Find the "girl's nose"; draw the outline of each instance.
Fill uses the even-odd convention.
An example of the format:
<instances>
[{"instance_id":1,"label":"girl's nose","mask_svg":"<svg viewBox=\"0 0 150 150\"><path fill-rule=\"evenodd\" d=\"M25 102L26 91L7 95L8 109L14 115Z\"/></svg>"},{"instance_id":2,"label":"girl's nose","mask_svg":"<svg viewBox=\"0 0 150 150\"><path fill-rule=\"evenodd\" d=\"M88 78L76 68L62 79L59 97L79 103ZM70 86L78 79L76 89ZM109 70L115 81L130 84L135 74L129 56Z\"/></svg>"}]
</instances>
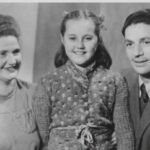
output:
<instances>
[{"instance_id":1,"label":"girl's nose","mask_svg":"<svg viewBox=\"0 0 150 150\"><path fill-rule=\"evenodd\" d=\"M83 49L84 47L84 43L81 39L79 42L78 40L77 46L79 49Z\"/></svg>"}]
</instances>

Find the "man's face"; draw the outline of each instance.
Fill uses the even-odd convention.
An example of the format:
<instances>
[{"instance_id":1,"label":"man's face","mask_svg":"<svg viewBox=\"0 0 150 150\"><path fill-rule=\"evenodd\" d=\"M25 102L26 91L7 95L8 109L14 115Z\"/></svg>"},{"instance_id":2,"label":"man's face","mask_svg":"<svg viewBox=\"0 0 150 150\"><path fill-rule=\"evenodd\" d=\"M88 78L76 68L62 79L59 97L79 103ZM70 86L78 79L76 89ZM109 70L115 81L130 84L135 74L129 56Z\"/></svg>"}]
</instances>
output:
<instances>
[{"instance_id":1,"label":"man's face","mask_svg":"<svg viewBox=\"0 0 150 150\"><path fill-rule=\"evenodd\" d=\"M150 74L150 24L138 23L137 24L133 24L127 27L125 31L125 36L126 52L132 66L136 72L142 76L146 76Z\"/></svg>"}]
</instances>

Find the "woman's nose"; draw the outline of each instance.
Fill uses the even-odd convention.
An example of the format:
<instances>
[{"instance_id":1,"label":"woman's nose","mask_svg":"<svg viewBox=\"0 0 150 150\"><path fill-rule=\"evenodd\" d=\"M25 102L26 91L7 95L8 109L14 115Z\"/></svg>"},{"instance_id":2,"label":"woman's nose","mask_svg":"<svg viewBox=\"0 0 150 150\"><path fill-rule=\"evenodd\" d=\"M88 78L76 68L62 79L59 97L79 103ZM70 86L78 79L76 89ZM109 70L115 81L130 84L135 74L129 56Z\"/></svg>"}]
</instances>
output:
<instances>
[{"instance_id":1,"label":"woman's nose","mask_svg":"<svg viewBox=\"0 0 150 150\"><path fill-rule=\"evenodd\" d=\"M7 58L7 60L9 63L10 64L15 64L16 63L16 59L14 55L13 54L9 54Z\"/></svg>"}]
</instances>

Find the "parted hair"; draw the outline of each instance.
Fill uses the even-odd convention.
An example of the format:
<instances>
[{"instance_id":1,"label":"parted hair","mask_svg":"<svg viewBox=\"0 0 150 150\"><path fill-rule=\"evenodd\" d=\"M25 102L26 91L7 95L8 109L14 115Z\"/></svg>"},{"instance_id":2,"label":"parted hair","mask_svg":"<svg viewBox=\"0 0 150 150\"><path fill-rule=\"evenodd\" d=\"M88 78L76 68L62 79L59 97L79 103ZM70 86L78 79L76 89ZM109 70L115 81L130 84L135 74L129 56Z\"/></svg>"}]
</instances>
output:
<instances>
[{"instance_id":1,"label":"parted hair","mask_svg":"<svg viewBox=\"0 0 150 150\"><path fill-rule=\"evenodd\" d=\"M127 27L133 24L141 23L150 24L150 9L145 9L141 10L131 13L126 19L122 28L122 32L123 36L125 35L125 31Z\"/></svg>"}]
</instances>

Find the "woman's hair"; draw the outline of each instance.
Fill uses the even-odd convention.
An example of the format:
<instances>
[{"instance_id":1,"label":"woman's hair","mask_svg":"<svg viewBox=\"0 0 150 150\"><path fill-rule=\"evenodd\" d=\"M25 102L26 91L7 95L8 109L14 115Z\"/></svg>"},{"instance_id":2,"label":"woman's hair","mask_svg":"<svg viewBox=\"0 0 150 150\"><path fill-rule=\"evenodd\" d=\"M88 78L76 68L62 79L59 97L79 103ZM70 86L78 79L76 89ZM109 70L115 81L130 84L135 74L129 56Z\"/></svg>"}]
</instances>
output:
<instances>
[{"instance_id":1,"label":"woman's hair","mask_svg":"<svg viewBox=\"0 0 150 150\"><path fill-rule=\"evenodd\" d=\"M123 37L125 35L125 31L127 27L133 24L142 23L149 24L150 26L150 9L143 9L145 10L140 10L133 13L128 16L125 21L123 26L122 31Z\"/></svg>"},{"instance_id":2,"label":"woman's hair","mask_svg":"<svg viewBox=\"0 0 150 150\"><path fill-rule=\"evenodd\" d=\"M8 15L4 15L0 14L0 37L5 36L15 36L18 40L20 36L20 30L19 26L16 21L13 17Z\"/></svg>"},{"instance_id":3,"label":"woman's hair","mask_svg":"<svg viewBox=\"0 0 150 150\"><path fill-rule=\"evenodd\" d=\"M96 65L98 66L101 65L105 67L106 68L110 68L111 64L112 64L112 60L104 45L102 38L100 35L100 29L102 28L102 24L103 20L102 18L98 17L93 13L89 11L85 10L85 11L80 10L76 10L69 13L67 12L64 17L61 23L60 28L60 32L63 37L66 31L66 25L67 21L71 20L84 19L91 19L93 22L95 26L95 33L98 39L98 44L95 55L94 56L94 60L96 61ZM67 62L68 58L66 54L65 49L63 44L61 44L60 48L57 52L55 56L55 66L58 67L59 67L63 65Z\"/></svg>"}]
</instances>

